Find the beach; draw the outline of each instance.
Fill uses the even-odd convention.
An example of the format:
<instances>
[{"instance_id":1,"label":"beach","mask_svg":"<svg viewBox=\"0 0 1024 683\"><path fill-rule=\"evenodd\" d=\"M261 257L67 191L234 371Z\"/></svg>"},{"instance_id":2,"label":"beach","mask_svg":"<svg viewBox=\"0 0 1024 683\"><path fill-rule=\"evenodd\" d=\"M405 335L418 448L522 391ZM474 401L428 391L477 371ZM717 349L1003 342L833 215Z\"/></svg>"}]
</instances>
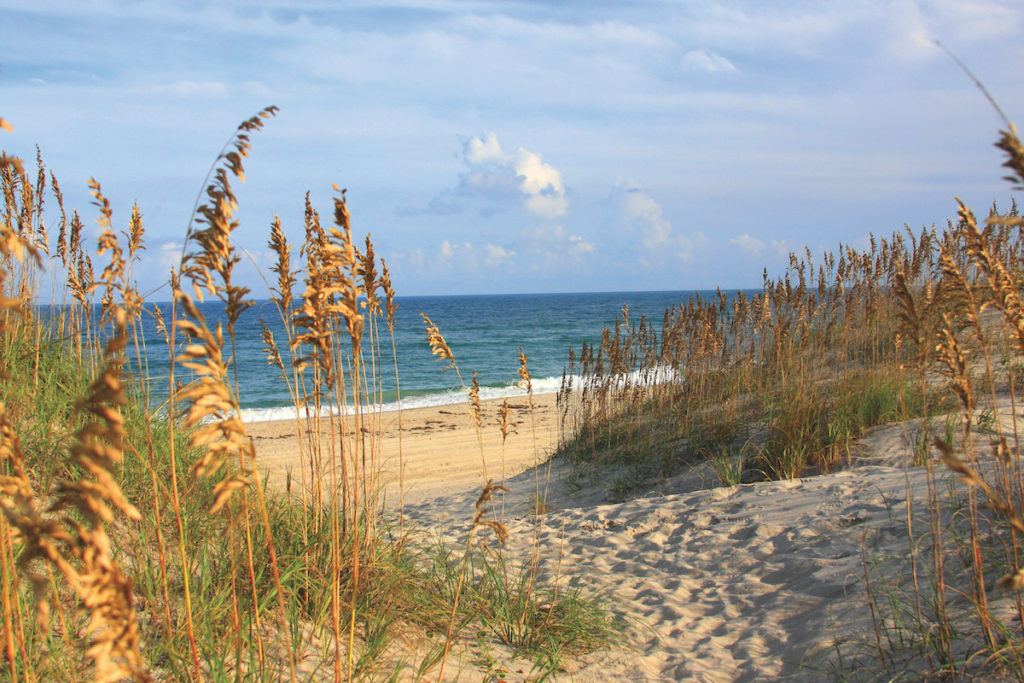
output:
<instances>
[{"instance_id":1,"label":"beach","mask_svg":"<svg viewBox=\"0 0 1024 683\"><path fill-rule=\"evenodd\" d=\"M481 401L482 426L478 431L469 414L467 404L452 404L377 413L366 420L379 421L380 432L379 443L381 483L385 485L385 498L389 507L397 506L400 498L399 465L404 461L404 500L414 505L464 491L479 491L489 478L501 482L545 461L557 444L558 424L554 393L533 395L532 400L527 396ZM295 419L249 422L246 427L255 445L260 466L268 474L273 485L286 487L289 469L294 484L298 484L300 459ZM510 430L503 444L500 426L500 409L504 400L508 400Z\"/></svg>"},{"instance_id":2,"label":"beach","mask_svg":"<svg viewBox=\"0 0 1024 683\"><path fill-rule=\"evenodd\" d=\"M414 409L401 413L407 521L457 547L466 536L480 489L488 477L506 483L510 492L496 497L492 512L511 532L504 552L517 563L539 551L541 578L600 597L624 626L623 640L613 648L577 658L566 658L554 680L754 680L767 677L812 680L832 674L837 646L850 658L871 657L871 622L864 580L865 562L898 576L905 568L905 493L924 510L925 472L902 467L910 425L898 424L876 428L861 441L854 466L833 473L799 479L724 486L700 462L625 502L609 502L608 474L591 481L572 479L570 466L562 460L547 461L557 442L555 394L535 395L532 420L527 398L509 400L515 424L502 452L498 415L501 401L483 401L485 476L475 429L464 404ZM531 681L531 663L492 643L460 646L451 653L454 666L445 680L477 680L490 670L480 662L502 667L507 681ZM248 423L261 466L279 486L285 470L297 464L293 421ZM398 413L382 413L382 471L392 514L397 494ZM545 491L545 515L534 515L537 491Z\"/></svg>"},{"instance_id":3,"label":"beach","mask_svg":"<svg viewBox=\"0 0 1024 683\"><path fill-rule=\"evenodd\" d=\"M445 683L1024 680L1024 144L1013 118L1024 100L1024 1L831 3L409 3L36 3L4 2L10 45L0 123L0 672L3 681L387 682Z\"/></svg>"}]
</instances>

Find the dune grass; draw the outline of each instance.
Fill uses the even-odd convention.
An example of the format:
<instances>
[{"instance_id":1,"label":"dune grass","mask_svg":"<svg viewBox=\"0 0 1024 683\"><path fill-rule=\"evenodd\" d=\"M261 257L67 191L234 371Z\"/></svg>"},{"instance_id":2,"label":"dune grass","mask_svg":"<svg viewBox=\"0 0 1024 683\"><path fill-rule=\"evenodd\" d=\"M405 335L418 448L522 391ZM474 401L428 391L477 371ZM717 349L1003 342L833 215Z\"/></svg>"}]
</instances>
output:
<instances>
[{"instance_id":1,"label":"dune grass","mask_svg":"<svg viewBox=\"0 0 1024 683\"><path fill-rule=\"evenodd\" d=\"M38 160L34 178L20 158L0 157L4 209L0 215L0 549L4 675L11 680L373 680L416 676L441 679L449 652L473 645L480 630L532 661L537 679L557 670L563 658L608 646L613 625L605 606L532 573L529 583L505 569L513 560L499 542L484 556L468 543L454 569L466 596L452 590L451 547L435 549L426 531L408 526L403 514L384 510L380 480L380 349L384 335L394 336L395 295L387 265L377 260L369 236L361 247L354 241L344 190L335 192L330 226L324 226L308 195L300 267L278 219L270 227L269 245L277 256L273 294L287 337L279 341L265 328L266 355L294 400L300 466L287 491L270 488L239 414L240 392L233 364L234 331L252 302L234 278L235 182L243 178L252 138L277 112L272 106L240 124L209 171L178 267L170 275L172 301L169 319L142 298L131 273L145 244L142 212L135 206L122 233L99 182L89 181L101 234L95 251L83 241L83 218L65 209L56 178ZM172 362L166 402L152 401L146 361L153 353L167 353ZM154 316L165 341L162 348L143 348L139 327L142 316ZM223 303L225 323L211 325L197 304L209 298ZM505 529L483 502L472 527ZM44 279L50 279L53 301L38 301ZM467 417L481 428L475 400ZM45 213L44 196L53 206L55 217Z\"/></svg>"},{"instance_id":2,"label":"dune grass","mask_svg":"<svg viewBox=\"0 0 1024 683\"><path fill-rule=\"evenodd\" d=\"M212 168L172 281L173 311L163 324L172 365L167 404L151 405L137 333L139 316L156 314L139 295L131 273L145 238L140 211L134 211L120 234L99 182L90 183L102 236L95 251L81 242L82 218L65 210L56 180L38 161L34 179L20 159L0 156L4 206L0 228L0 385L4 392L0 418L0 557L5 674L14 680L282 679L443 678L454 648L503 649L530 660L537 679L557 671L561 658L601 649L616 638L606 607L542 574L535 554L519 562L502 550L507 529L490 502L502 483L487 481L460 543L433 547L404 521L382 512L378 404L381 344L393 343L394 294L386 265L377 261L371 240L354 241L345 191L336 191L327 227L308 196L300 268L278 220L271 225L269 244L278 256L274 295L287 339L265 335L266 354L294 399L300 463L293 493L268 488L238 413L240 396L231 361L234 327L252 302L234 279L235 191L253 136L277 111L270 107L242 123ZM856 441L874 426L900 421L919 425L903 465L925 473L926 500L907 495L907 584L879 586L864 572L878 665L902 672L1023 677L1024 483L1017 418L1024 331L1024 225L1015 206L980 220L961 203L956 220L941 230L906 231L823 254L792 254L788 272L756 293L694 298L666 312L661 321L633 320L627 308L598 344L572 351L558 402L563 425L561 451L582 472L620 472L612 493L620 497L706 459L723 484L808 476L856 464ZM429 350L457 374L469 397L467 420L483 430L475 376L467 383L440 329L424 315ZM1011 125L998 140L1014 188L1024 186L1024 146ZM43 276L57 283L54 315L42 316L34 306ZM211 328L197 303L205 297L223 302L227 322ZM52 196L59 219L44 222L43 196ZM521 377L530 385L526 354L521 354Z\"/></svg>"},{"instance_id":3,"label":"dune grass","mask_svg":"<svg viewBox=\"0 0 1024 683\"><path fill-rule=\"evenodd\" d=\"M905 567L887 566L880 585L867 585L875 635L870 667L882 666L886 676L919 676L925 671L948 677L995 675L1024 679L1022 535L1024 531L1024 486L1018 421L1024 332L1024 225L1015 203L1003 214L994 206L983 221L959 201L956 220L943 227L870 238L866 250L846 245L817 256L808 251L791 254L789 271L753 295L719 293L711 299L697 297L666 311L659 325L645 318L633 321L625 308L617 325L604 331L601 343L571 353L558 404L563 423L561 451L584 477L614 468L625 474L610 488L620 498L705 460L723 485L767 479L789 479L827 472L856 463L856 441L874 426L896 422L913 425L903 465L920 471L928 484L925 501L912 495L908 468ZM1009 123L997 142L1015 190L1024 187L1024 145ZM850 661L847 673L864 674L864 661ZM942 478L942 470L957 475L963 487Z\"/></svg>"}]
</instances>

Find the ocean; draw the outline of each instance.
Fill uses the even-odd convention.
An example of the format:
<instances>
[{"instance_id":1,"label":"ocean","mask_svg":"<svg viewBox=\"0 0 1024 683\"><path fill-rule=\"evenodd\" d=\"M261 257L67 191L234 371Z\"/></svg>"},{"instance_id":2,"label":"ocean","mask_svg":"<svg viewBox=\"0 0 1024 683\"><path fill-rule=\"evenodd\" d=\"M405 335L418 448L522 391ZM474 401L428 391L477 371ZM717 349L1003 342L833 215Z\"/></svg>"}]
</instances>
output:
<instances>
[{"instance_id":1,"label":"ocean","mask_svg":"<svg viewBox=\"0 0 1024 683\"><path fill-rule=\"evenodd\" d=\"M396 340L402 408L411 408L459 403L467 400L456 375L432 355L426 342L421 312L428 314L444 334L467 384L473 372L478 373L482 399L525 395L525 391L518 386L519 348L527 354L535 394L558 391L571 345L578 352L582 343L599 343L602 330L619 322L623 305L629 305L631 321L645 315L659 328L665 309L686 302L693 294L711 298L713 291L662 291L658 292L625 292L430 296L397 297ZM246 310L237 327L237 362L243 420L252 421L283 419L294 415L291 401L278 369L268 364L263 345L260 320L269 325L282 349L287 345L277 308L267 299ZM153 400L160 402L167 392L168 350L150 315L144 316L143 328ZM382 322L380 364L383 388L382 410L398 409L390 340ZM220 302L207 302L201 305L211 327L224 317ZM169 321L171 304L158 304Z\"/></svg>"}]
</instances>

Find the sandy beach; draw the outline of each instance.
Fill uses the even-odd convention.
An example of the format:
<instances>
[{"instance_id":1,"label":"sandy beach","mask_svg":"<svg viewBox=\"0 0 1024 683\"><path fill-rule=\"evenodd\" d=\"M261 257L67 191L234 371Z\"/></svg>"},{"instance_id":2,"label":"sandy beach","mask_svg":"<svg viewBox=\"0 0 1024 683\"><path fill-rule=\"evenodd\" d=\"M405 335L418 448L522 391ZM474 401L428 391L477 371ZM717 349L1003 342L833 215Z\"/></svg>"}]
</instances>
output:
<instances>
[{"instance_id":1,"label":"sandy beach","mask_svg":"<svg viewBox=\"0 0 1024 683\"><path fill-rule=\"evenodd\" d=\"M567 477L571 468L564 461L543 462L557 441L557 422L553 395L535 396L536 447L526 398L513 401L516 429L505 445L503 467L497 417L500 402L484 403L487 474L498 479L503 469L510 492L495 505L511 532L507 553L522 562L539 541L542 574L601 597L625 626L622 646L569 662L556 679L585 681L748 680L779 677L810 681L829 676L837 642L849 657L870 652L871 625L863 579L865 562L899 568L906 549L905 505L908 482L914 501L924 499L924 469L905 471L902 463L909 432L906 424L876 428L862 440L854 467L821 476L720 487L706 467L696 466L632 500L609 504L606 480L583 482ZM410 410L402 415L403 449L406 461L407 513L415 522L457 545L464 536L484 477L475 430L461 405ZM294 461L294 425L285 421L249 424L262 465L278 475ZM480 680L482 660L502 662L508 680L530 680L529 664L491 647L487 654L470 647L453 652L452 680ZM384 414L384 469L393 486L397 473L398 414ZM537 485L551 475L545 516L532 514Z\"/></svg>"},{"instance_id":2,"label":"sandy beach","mask_svg":"<svg viewBox=\"0 0 1024 683\"><path fill-rule=\"evenodd\" d=\"M466 403L380 413L380 456L382 480L390 506L398 503L399 463L404 462L405 502L415 505L457 492L479 489L490 478L499 481L516 475L546 460L556 446L558 429L554 394L540 394L533 397L532 412L528 396L509 398L511 430L503 443L499 425L502 400L482 401L483 427L478 432L468 413ZM284 485L289 468L293 471L293 481L298 481L299 452L294 419L247 423L247 429L256 446L259 461L274 485Z\"/></svg>"}]
</instances>

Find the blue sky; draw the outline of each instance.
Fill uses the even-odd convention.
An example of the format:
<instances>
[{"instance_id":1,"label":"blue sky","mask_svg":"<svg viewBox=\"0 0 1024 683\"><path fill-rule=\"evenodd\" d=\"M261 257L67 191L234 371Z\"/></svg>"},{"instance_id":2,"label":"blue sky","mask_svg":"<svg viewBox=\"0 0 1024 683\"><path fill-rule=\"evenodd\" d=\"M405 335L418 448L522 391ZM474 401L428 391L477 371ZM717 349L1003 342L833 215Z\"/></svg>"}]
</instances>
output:
<instances>
[{"instance_id":1,"label":"blue sky","mask_svg":"<svg viewBox=\"0 0 1024 683\"><path fill-rule=\"evenodd\" d=\"M270 103L282 111L257 138L241 199L239 243L267 265L266 234L276 212L293 240L301 239L304 192L329 213L331 183L348 187L356 232L373 232L378 252L390 261L399 294L630 290L757 286L763 267L781 273L787 249L808 246L817 251L902 227L945 222L959 195L980 209L1011 198L992 144L1000 122L973 85L932 42L938 38L974 69L1013 120L1024 119L1024 5L1007 0L792 2L503 2L438 0L350 3L295 1L204 2L0 0L0 114L16 126L0 143L9 151L32 157L37 143L64 186L68 201L92 218L85 181L94 174L114 201L115 217L126 223L131 201L140 201L150 238L142 279L153 286L175 259L194 198L212 158L239 121ZM266 290L248 264L241 274L261 296Z\"/></svg>"}]
</instances>

